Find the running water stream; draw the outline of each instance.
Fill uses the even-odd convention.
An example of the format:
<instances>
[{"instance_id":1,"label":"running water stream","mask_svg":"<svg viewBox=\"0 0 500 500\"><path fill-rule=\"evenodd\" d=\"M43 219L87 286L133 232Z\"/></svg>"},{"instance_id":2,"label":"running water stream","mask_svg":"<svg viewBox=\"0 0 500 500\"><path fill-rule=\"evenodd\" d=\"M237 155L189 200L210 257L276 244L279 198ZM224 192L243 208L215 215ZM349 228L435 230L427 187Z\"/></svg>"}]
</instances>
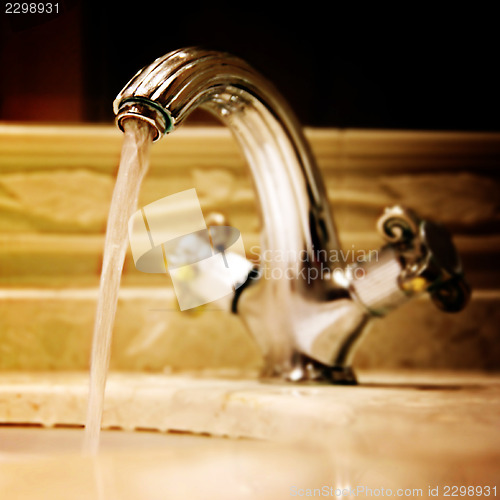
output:
<instances>
[{"instance_id":1,"label":"running water stream","mask_svg":"<svg viewBox=\"0 0 500 500\"><path fill-rule=\"evenodd\" d=\"M117 306L121 277L128 244L128 221L137 208L137 203L142 183L149 166L149 152L152 141L152 129L145 121L128 119L124 123L124 140L119 168L108 217L98 300L94 328L90 372L89 391L83 451L88 454L98 453L106 382L110 359L113 328Z\"/></svg>"}]
</instances>

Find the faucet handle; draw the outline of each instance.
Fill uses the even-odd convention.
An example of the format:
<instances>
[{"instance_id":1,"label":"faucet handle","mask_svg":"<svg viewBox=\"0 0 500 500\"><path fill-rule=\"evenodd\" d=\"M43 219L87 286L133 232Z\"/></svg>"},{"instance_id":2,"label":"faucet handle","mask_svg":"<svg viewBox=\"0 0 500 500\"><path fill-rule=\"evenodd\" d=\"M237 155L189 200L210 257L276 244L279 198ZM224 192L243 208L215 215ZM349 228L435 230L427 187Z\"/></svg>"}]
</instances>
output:
<instances>
[{"instance_id":1,"label":"faucet handle","mask_svg":"<svg viewBox=\"0 0 500 500\"><path fill-rule=\"evenodd\" d=\"M387 242L396 252L401 262L402 270L399 277L399 286L410 296L427 290L438 309L448 312L457 312L463 309L467 303L471 293L470 288L464 277L461 261L450 234L443 226L431 221L420 219L412 210L399 206L386 208L384 213L377 222L377 228Z\"/></svg>"}]
</instances>

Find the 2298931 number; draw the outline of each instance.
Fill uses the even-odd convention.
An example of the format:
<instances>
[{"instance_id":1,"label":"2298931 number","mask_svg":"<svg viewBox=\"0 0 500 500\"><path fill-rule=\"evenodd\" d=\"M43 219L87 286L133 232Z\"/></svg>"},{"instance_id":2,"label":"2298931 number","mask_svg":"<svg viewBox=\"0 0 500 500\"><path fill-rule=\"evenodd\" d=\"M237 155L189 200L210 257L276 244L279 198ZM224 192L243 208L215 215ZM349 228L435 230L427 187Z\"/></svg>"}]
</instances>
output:
<instances>
[{"instance_id":1,"label":"2298931 number","mask_svg":"<svg viewBox=\"0 0 500 500\"><path fill-rule=\"evenodd\" d=\"M497 497L497 487L495 486L492 487L488 486L444 486L443 496L458 497L488 496Z\"/></svg>"},{"instance_id":2,"label":"2298931 number","mask_svg":"<svg viewBox=\"0 0 500 500\"><path fill-rule=\"evenodd\" d=\"M5 14L53 14L51 13L59 14L59 3L49 3L40 2L36 3L5 3Z\"/></svg>"}]
</instances>

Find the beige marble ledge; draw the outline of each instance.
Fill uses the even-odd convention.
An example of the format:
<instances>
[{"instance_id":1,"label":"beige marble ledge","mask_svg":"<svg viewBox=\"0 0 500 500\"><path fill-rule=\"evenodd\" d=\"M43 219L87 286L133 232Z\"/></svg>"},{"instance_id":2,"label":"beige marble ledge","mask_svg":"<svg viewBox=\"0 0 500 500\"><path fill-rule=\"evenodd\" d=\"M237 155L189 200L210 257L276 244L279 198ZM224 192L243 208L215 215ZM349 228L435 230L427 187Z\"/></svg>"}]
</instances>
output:
<instances>
[{"instance_id":1,"label":"beige marble ledge","mask_svg":"<svg viewBox=\"0 0 500 500\"><path fill-rule=\"evenodd\" d=\"M226 372L217 379L213 374L181 374L111 373L108 380L103 427L124 430L141 429L182 432L300 444L304 443L325 446L332 451L343 450L366 457L389 457L430 464L443 463L467 464L475 470L489 471L500 466L500 376L477 373L397 371L393 372L360 372L360 386L293 385L258 381L252 374L243 379ZM58 373L18 373L0 374L0 422L6 424L83 425L88 391L88 381L86 372Z\"/></svg>"},{"instance_id":2,"label":"beige marble ledge","mask_svg":"<svg viewBox=\"0 0 500 500\"><path fill-rule=\"evenodd\" d=\"M440 166L444 168L470 167L497 169L500 152L500 133L480 133L371 130L347 130L306 127L304 130L321 167L339 170L356 168L366 170L385 168L391 170ZM114 125L75 125L51 126L24 124L0 124L0 170L35 169L82 167L105 171L115 170L124 136ZM180 168L193 162L193 157L203 165L224 164L239 168L243 163L242 156L228 128L213 126L184 126L152 149L152 163L157 168Z\"/></svg>"}]
</instances>

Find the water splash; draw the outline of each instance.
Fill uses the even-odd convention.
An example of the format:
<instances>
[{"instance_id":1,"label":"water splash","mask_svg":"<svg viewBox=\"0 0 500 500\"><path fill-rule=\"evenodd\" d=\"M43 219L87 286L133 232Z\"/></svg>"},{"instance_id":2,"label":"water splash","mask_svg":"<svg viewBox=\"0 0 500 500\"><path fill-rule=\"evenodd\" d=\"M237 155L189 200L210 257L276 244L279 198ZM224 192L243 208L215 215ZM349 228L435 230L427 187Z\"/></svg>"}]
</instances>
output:
<instances>
[{"instance_id":1,"label":"water splash","mask_svg":"<svg viewBox=\"0 0 500 500\"><path fill-rule=\"evenodd\" d=\"M128 242L128 221L136 209L141 185L149 166L149 152L153 136L152 128L143 121L130 119L124 122L124 130L125 134L118 174L113 194L108 218L98 300L94 328L90 371L89 392L83 449L84 453L95 455L98 452L106 383L111 351L111 343L121 278Z\"/></svg>"}]
</instances>

